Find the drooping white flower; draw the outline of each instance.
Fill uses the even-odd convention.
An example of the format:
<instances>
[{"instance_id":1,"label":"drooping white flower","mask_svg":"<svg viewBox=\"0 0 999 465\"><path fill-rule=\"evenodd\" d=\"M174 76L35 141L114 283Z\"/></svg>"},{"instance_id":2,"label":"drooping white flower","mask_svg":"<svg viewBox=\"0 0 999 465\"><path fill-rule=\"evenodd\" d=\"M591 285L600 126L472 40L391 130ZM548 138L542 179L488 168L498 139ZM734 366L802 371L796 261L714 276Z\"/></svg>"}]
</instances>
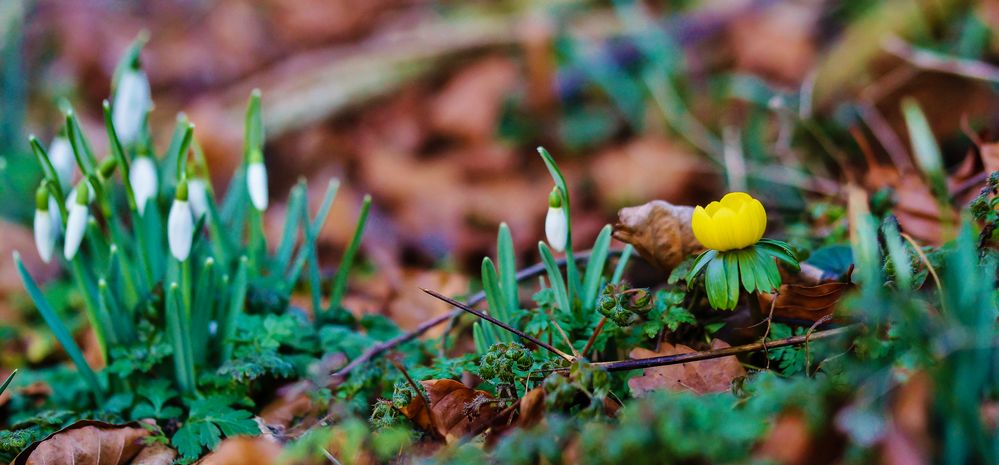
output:
<instances>
[{"instance_id":1,"label":"drooping white flower","mask_svg":"<svg viewBox=\"0 0 999 465\"><path fill-rule=\"evenodd\" d=\"M133 160L129 175L129 181L135 196L136 205L141 216L143 214L147 203L156 196L158 189L158 180L155 162L149 156L138 156Z\"/></svg>"},{"instance_id":2,"label":"drooping white flower","mask_svg":"<svg viewBox=\"0 0 999 465\"><path fill-rule=\"evenodd\" d=\"M127 146L137 141L148 113L152 106L150 86L148 79L143 71L139 69L129 68L122 73L116 86L112 109L112 121L120 141Z\"/></svg>"},{"instance_id":3,"label":"drooping white flower","mask_svg":"<svg viewBox=\"0 0 999 465\"><path fill-rule=\"evenodd\" d=\"M255 208L259 211L265 211L268 205L268 198L267 175L266 169L262 161L251 161L248 166L247 171L247 184L250 197Z\"/></svg>"},{"instance_id":4,"label":"drooping white flower","mask_svg":"<svg viewBox=\"0 0 999 465\"><path fill-rule=\"evenodd\" d=\"M190 206L188 202L188 185L186 180L182 179L178 185L177 189L177 193L170 210L168 217L168 242L171 253L178 261L185 261L189 256L193 240L194 224Z\"/></svg>"},{"instance_id":5,"label":"drooping white flower","mask_svg":"<svg viewBox=\"0 0 999 465\"><path fill-rule=\"evenodd\" d=\"M188 187L189 191L189 202L195 219L199 219L206 213L208 208L207 190L206 181L196 178L189 181Z\"/></svg>"},{"instance_id":6,"label":"drooping white flower","mask_svg":"<svg viewBox=\"0 0 999 465\"><path fill-rule=\"evenodd\" d=\"M63 188L67 188L72 181L76 166L76 162L70 142L65 137L57 136L52 142L49 148L48 155L61 185Z\"/></svg>"},{"instance_id":7,"label":"drooping white flower","mask_svg":"<svg viewBox=\"0 0 999 465\"><path fill-rule=\"evenodd\" d=\"M56 239L56 228L53 222L53 218L49 211L50 199L48 191L43 184L36 193L36 208L34 218L34 238L39 255L45 263L49 263L51 259Z\"/></svg>"},{"instance_id":8,"label":"drooping white flower","mask_svg":"<svg viewBox=\"0 0 999 465\"><path fill-rule=\"evenodd\" d=\"M90 197L90 189L88 183L82 182L74 189L75 193L74 201L69 207L65 236L64 247L64 255L67 260L72 260L78 251L86 230L89 216L88 204Z\"/></svg>"},{"instance_id":9,"label":"drooping white flower","mask_svg":"<svg viewBox=\"0 0 999 465\"><path fill-rule=\"evenodd\" d=\"M562 206L561 196L558 188L556 187L549 196L549 208L546 216L545 225L545 231L547 240L549 244L555 251L560 252L564 251L567 244L568 228L566 216Z\"/></svg>"}]
</instances>

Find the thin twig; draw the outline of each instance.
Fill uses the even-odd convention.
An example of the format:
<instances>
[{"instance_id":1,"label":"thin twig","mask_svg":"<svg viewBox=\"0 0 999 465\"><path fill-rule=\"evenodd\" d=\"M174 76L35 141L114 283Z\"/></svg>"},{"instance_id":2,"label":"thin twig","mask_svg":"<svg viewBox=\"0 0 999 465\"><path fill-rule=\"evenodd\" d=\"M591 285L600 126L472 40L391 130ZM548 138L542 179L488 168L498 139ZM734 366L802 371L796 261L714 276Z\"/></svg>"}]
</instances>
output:
<instances>
[{"instance_id":1,"label":"thin twig","mask_svg":"<svg viewBox=\"0 0 999 465\"><path fill-rule=\"evenodd\" d=\"M809 339L813 333L816 328L829 321L833 318L832 314L827 314L820 318L812 324L806 333L806 340L804 344L805 356L805 366L804 366L806 375L807 377L810 364L810 348Z\"/></svg>"},{"instance_id":2,"label":"thin twig","mask_svg":"<svg viewBox=\"0 0 999 465\"><path fill-rule=\"evenodd\" d=\"M421 290L434 297L462 310L494 324L518 336L563 358L568 361L572 362L575 358L554 347L499 320L487 314L478 311L465 304L432 290L421 288Z\"/></svg>"},{"instance_id":3,"label":"thin twig","mask_svg":"<svg viewBox=\"0 0 999 465\"><path fill-rule=\"evenodd\" d=\"M610 371L622 371L672 365L718 358L761 350L765 348L770 349L803 344L807 341L812 341L829 338L845 334L858 326L854 324L838 328L816 332L809 335L799 335L768 342L763 341L737 346L698 352L646 358L595 363L591 365ZM552 371L561 371L568 370L568 368L559 368Z\"/></svg>"},{"instance_id":4,"label":"thin twig","mask_svg":"<svg viewBox=\"0 0 999 465\"><path fill-rule=\"evenodd\" d=\"M389 360L403 375L408 383L423 400L428 413L428 417L431 424L432 430L436 436L443 438L443 435L439 427L440 425L433 410L433 406L429 397L428 393L426 393L422 386L416 383L409 374L407 370L396 360L389 358Z\"/></svg>"},{"instance_id":5,"label":"thin twig","mask_svg":"<svg viewBox=\"0 0 999 465\"><path fill-rule=\"evenodd\" d=\"M581 353L584 358L594 343L597 336L599 335L607 320L606 316L602 317L591 336L588 340Z\"/></svg>"},{"instance_id":6,"label":"thin twig","mask_svg":"<svg viewBox=\"0 0 999 465\"><path fill-rule=\"evenodd\" d=\"M411 331L374 345L335 373L330 376L326 383L328 385L334 385L343 382L348 374L359 366L400 345L410 341L422 335L432 328L449 321L452 321L464 313L462 309L456 309L449 313L437 316L422 323ZM528 279L544 272L545 270L544 264L539 262L518 272L516 277L518 282ZM475 305L485 300L485 292L478 292L468 299L468 305ZM591 250L573 255L577 262L587 260L591 254ZM608 255L615 255L620 254L622 250L610 250ZM559 259L556 263L560 266L564 266L566 259Z\"/></svg>"},{"instance_id":7,"label":"thin twig","mask_svg":"<svg viewBox=\"0 0 999 465\"><path fill-rule=\"evenodd\" d=\"M574 357L578 358L580 355L575 349L572 344L571 340L555 318L549 313L545 312L546 315L557 330L565 343L570 349Z\"/></svg>"}]
</instances>

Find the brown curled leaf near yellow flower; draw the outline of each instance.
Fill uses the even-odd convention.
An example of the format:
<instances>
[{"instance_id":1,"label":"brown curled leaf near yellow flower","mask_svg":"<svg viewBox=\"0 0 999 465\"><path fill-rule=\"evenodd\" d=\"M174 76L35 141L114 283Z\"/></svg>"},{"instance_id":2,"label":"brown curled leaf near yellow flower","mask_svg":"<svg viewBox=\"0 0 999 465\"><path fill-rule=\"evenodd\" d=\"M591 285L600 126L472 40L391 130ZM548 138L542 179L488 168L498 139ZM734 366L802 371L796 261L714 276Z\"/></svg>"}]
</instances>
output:
<instances>
[{"instance_id":1,"label":"brown curled leaf near yellow flower","mask_svg":"<svg viewBox=\"0 0 999 465\"><path fill-rule=\"evenodd\" d=\"M705 272L704 284L709 303L716 309L734 309L739 300L741 288L750 293L771 293L781 285L781 279L776 262L781 261L793 268L798 268L798 263L790 246L783 242L763 238L767 221L766 211L762 203L748 194L741 192L734 192L725 195L720 201L714 201L703 207L696 207L692 217L692 229L697 240L708 249L695 260L687 276L687 282L691 283L701 272Z\"/></svg>"}]
</instances>

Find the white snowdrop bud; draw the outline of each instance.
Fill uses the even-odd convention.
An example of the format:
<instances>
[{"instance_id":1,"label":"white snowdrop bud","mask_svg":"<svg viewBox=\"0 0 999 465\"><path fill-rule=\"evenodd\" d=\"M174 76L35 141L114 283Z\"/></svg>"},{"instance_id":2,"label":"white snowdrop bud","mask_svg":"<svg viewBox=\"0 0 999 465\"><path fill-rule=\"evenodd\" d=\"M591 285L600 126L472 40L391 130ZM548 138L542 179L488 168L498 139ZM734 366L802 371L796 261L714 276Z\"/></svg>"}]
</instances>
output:
<instances>
[{"instance_id":1,"label":"white snowdrop bud","mask_svg":"<svg viewBox=\"0 0 999 465\"><path fill-rule=\"evenodd\" d=\"M112 120L120 141L126 146L135 143L138 139L146 117L152 105L150 87L148 79L142 70L130 68L121 73L115 92L112 109Z\"/></svg>"},{"instance_id":2,"label":"white snowdrop bud","mask_svg":"<svg viewBox=\"0 0 999 465\"><path fill-rule=\"evenodd\" d=\"M69 207L68 217L66 227L64 246L64 255L67 260L72 260L75 256L83 239L87 226L89 215L88 205L90 197L90 188L87 182L82 182L76 187L74 200Z\"/></svg>"},{"instance_id":3,"label":"white snowdrop bud","mask_svg":"<svg viewBox=\"0 0 999 465\"><path fill-rule=\"evenodd\" d=\"M138 156L133 160L129 175L129 180L134 194L137 207L140 215L143 215L146 205L150 199L154 199L158 190L158 180L155 162L149 156Z\"/></svg>"},{"instance_id":4,"label":"white snowdrop bud","mask_svg":"<svg viewBox=\"0 0 999 465\"><path fill-rule=\"evenodd\" d=\"M65 137L57 136L52 142L49 148L48 155L60 183L63 188L67 188L72 181L76 166L76 160L70 143Z\"/></svg>"},{"instance_id":5,"label":"white snowdrop bud","mask_svg":"<svg viewBox=\"0 0 999 465\"><path fill-rule=\"evenodd\" d=\"M206 213L208 208L207 191L207 186L204 180L195 178L189 181L188 187L189 197L189 202L195 219L199 219Z\"/></svg>"},{"instance_id":6,"label":"white snowdrop bud","mask_svg":"<svg viewBox=\"0 0 999 465\"><path fill-rule=\"evenodd\" d=\"M564 210L563 209L560 191L556 186L549 197L549 207L545 222L545 230L548 243L555 251L560 252L564 251L567 243L568 227Z\"/></svg>"},{"instance_id":7,"label":"white snowdrop bud","mask_svg":"<svg viewBox=\"0 0 999 465\"><path fill-rule=\"evenodd\" d=\"M168 241L171 254L179 261L185 261L189 256L192 244L194 224L190 206L188 202L188 184L186 179L182 179L178 185L177 192L169 213L168 220Z\"/></svg>"},{"instance_id":8,"label":"white snowdrop bud","mask_svg":"<svg viewBox=\"0 0 999 465\"><path fill-rule=\"evenodd\" d=\"M51 259L55 244L56 238L56 228L53 222L52 216L49 211L50 195L44 184L36 190L36 208L34 218L34 238L39 255L45 263L49 263Z\"/></svg>"},{"instance_id":9,"label":"white snowdrop bud","mask_svg":"<svg viewBox=\"0 0 999 465\"><path fill-rule=\"evenodd\" d=\"M262 155L257 149L251 155L247 170L247 184L250 197L255 208L260 211L266 210L268 203L267 173L262 159Z\"/></svg>"}]
</instances>

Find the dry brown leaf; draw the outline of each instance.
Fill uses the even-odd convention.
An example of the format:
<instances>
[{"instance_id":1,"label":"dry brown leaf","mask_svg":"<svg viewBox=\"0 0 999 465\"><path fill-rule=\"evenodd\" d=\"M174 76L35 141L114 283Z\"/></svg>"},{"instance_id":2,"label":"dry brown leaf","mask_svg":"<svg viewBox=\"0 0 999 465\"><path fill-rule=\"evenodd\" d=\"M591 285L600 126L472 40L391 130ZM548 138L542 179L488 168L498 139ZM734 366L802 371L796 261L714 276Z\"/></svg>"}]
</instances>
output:
<instances>
[{"instance_id":1,"label":"dry brown leaf","mask_svg":"<svg viewBox=\"0 0 999 465\"><path fill-rule=\"evenodd\" d=\"M805 465L811 463L813 458L811 454L812 443L805 417L798 411L783 412L776 420L767 437L760 446L756 453L758 459L770 461L783 465Z\"/></svg>"},{"instance_id":2,"label":"dry brown leaf","mask_svg":"<svg viewBox=\"0 0 999 465\"><path fill-rule=\"evenodd\" d=\"M216 449L196 463L200 465L272 465L277 463L277 459L281 452L281 446L274 441L264 436L239 436L224 439Z\"/></svg>"},{"instance_id":3,"label":"dry brown leaf","mask_svg":"<svg viewBox=\"0 0 999 465\"><path fill-rule=\"evenodd\" d=\"M457 137L470 142L484 142L492 137L497 127L502 105L518 79L517 66L507 57L489 57L472 64L452 77L443 90L432 103L430 110L430 119L435 129L445 134Z\"/></svg>"},{"instance_id":4,"label":"dry brown leaf","mask_svg":"<svg viewBox=\"0 0 999 465\"><path fill-rule=\"evenodd\" d=\"M316 406L306 391L311 388L313 384L303 381L294 383L283 386L277 390L277 397L270 403L263 408L258 416L269 427L278 426L282 428L288 428L295 419L316 413Z\"/></svg>"},{"instance_id":5,"label":"dry brown leaf","mask_svg":"<svg viewBox=\"0 0 999 465\"><path fill-rule=\"evenodd\" d=\"M759 294L758 296L761 308L765 310L770 309L772 304L774 317L811 321L817 321L828 315L832 314L836 305L846 293L855 286L850 282L831 282L815 285L791 284L781 284L776 300L776 304L773 304L774 297L770 294Z\"/></svg>"},{"instance_id":6,"label":"dry brown leaf","mask_svg":"<svg viewBox=\"0 0 999 465\"><path fill-rule=\"evenodd\" d=\"M545 394L543 388L537 387L527 392L519 401L519 416L517 420L518 426L525 428L529 428L537 424L543 419L545 411L545 403L544 405Z\"/></svg>"},{"instance_id":7,"label":"dry brown leaf","mask_svg":"<svg viewBox=\"0 0 999 465\"><path fill-rule=\"evenodd\" d=\"M815 2L789 2L776 4L771 8L759 9L750 14L741 16L733 22L729 31L729 43L734 54L737 68L765 78L791 84L799 84L814 65L816 55L815 30L820 13Z\"/></svg>"},{"instance_id":8,"label":"dry brown leaf","mask_svg":"<svg viewBox=\"0 0 999 465\"><path fill-rule=\"evenodd\" d=\"M118 425L83 419L27 447L12 461L12 465L74 464L79 465L117 465L128 464L141 451L146 447L141 440L152 433L137 423Z\"/></svg>"},{"instance_id":9,"label":"dry brown leaf","mask_svg":"<svg viewBox=\"0 0 999 465\"><path fill-rule=\"evenodd\" d=\"M688 256L703 248L694 236L690 223L694 208L687 206L678 206L662 200L655 200L640 206L624 208L619 211L619 222L615 225L614 238L632 245L644 259L668 272Z\"/></svg>"},{"instance_id":10,"label":"dry brown leaf","mask_svg":"<svg viewBox=\"0 0 999 465\"><path fill-rule=\"evenodd\" d=\"M647 392L659 389L666 389L679 391L689 390L699 394L728 391L733 380L746 375L746 371L734 355L720 358L687 363L649 368L644 369L643 376L630 379L628 385L633 395L640 396ZM641 348L634 348L629 355L632 359L638 359L697 352L686 345L672 345L664 342L659 352ZM718 339L713 339L711 349L729 348L728 344Z\"/></svg>"},{"instance_id":11,"label":"dry brown leaf","mask_svg":"<svg viewBox=\"0 0 999 465\"><path fill-rule=\"evenodd\" d=\"M135 457L132 461L130 465L171 465L178 454L174 449L162 443L156 442L142 449Z\"/></svg>"},{"instance_id":12,"label":"dry brown leaf","mask_svg":"<svg viewBox=\"0 0 999 465\"><path fill-rule=\"evenodd\" d=\"M420 397L414 398L410 404L401 410L403 414L421 428L430 431L435 421L438 434L447 439L456 438L481 432L500 412L493 400L492 395L484 391L472 389L457 381L446 379L426 380L421 382L429 397L432 409L427 411L424 400Z\"/></svg>"},{"instance_id":13,"label":"dry brown leaf","mask_svg":"<svg viewBox=\"0 0 999 465\"><path fill-rule=\"evenodd\" d=\"M403 271L403 282L388 305L387 316L405 330L411 330L425 321L442 314L449 312L451 308L448 304L429 296L420 290L422 288L435 289L446 295L457 295L467 291L469 283L467 277L456 273L450 273L438 270L426 270L408 269ZM436 326L421 337L426 338L434 338L439 336L447 329L443 326Z\"/></svg>"}]
</instances>

